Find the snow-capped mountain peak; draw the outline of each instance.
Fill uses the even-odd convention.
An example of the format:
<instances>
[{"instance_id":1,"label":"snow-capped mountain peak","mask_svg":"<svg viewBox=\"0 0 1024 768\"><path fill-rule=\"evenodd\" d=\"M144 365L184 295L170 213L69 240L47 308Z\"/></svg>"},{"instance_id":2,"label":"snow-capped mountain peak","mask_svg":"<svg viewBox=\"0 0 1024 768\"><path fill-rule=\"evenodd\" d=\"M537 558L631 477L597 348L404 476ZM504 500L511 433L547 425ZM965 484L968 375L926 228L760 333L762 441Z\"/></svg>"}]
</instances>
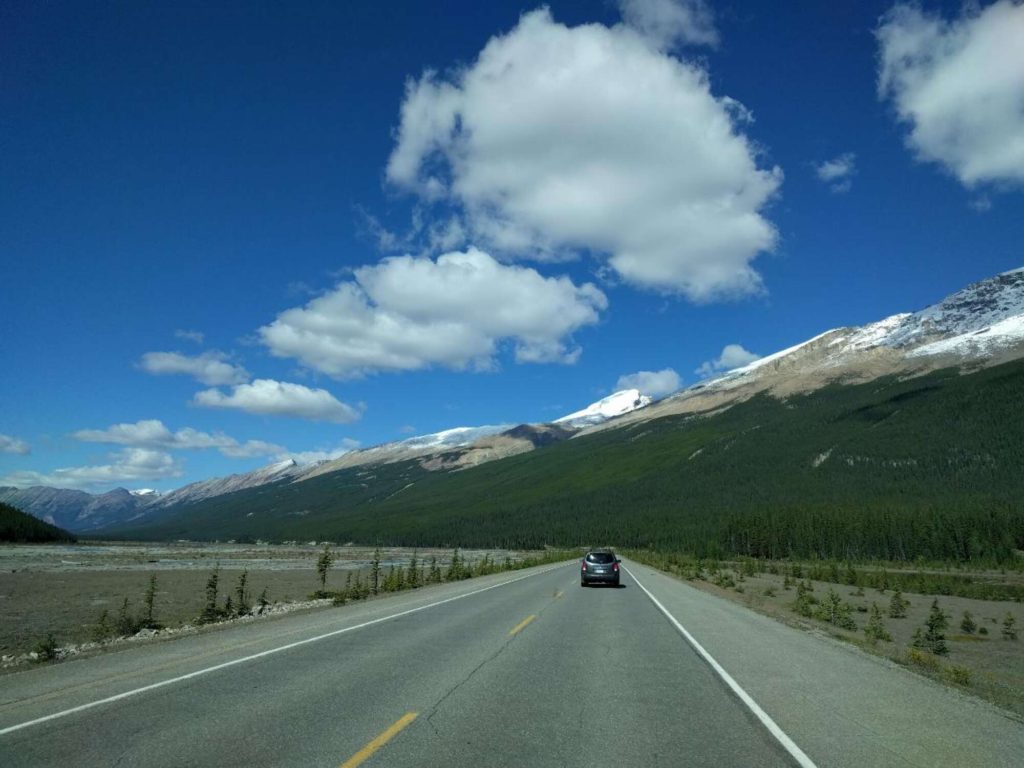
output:
<instances>
[{"instance_id":1,"label":"snow-capped mountain peak","mask_svg":"<svg viewBox=\"0 0 1024 768\"><path fill-rule=\"evenodd\" d=\"M553 423L579 427L597 424L620 415L645 407L651 403L651 398L642 394L636 389L626 389L614 393L580 410L557 419Z\"/></svg>"}]
</instances>

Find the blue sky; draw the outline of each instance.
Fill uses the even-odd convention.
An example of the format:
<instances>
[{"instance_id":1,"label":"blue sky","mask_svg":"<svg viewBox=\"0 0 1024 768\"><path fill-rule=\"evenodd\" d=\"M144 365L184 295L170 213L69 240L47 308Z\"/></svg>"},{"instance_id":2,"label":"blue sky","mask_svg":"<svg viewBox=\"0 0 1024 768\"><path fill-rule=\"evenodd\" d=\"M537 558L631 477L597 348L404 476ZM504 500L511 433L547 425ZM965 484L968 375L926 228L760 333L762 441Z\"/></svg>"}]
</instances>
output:
<instances>
[{"instance_id":1,"label":"blue sky","mask_svg":"<svg viewBox=\"0 0 1024 768\"><path fill-rule=\"evenodd\" d=\"M424 3L156 4L7 3L0 13L0 234L3 377L0 381L0 483L169 489L197 479L250 469L284 455L345 450L456 426L545 420L575 410L612 391L622 375L672 369L686 386L730 344L765 355L826 330L920 308L977 279L1024 264L1023 159L1024 119L1012 99L1024 81L1024 62L1010 41L1024 26L1024 8L1004 0L965 13L958 4L928 4L923 12L883 2L768 3L625 0L616 2L486 3L448 3L442 13Z\"/></svg>"}]
</instances>

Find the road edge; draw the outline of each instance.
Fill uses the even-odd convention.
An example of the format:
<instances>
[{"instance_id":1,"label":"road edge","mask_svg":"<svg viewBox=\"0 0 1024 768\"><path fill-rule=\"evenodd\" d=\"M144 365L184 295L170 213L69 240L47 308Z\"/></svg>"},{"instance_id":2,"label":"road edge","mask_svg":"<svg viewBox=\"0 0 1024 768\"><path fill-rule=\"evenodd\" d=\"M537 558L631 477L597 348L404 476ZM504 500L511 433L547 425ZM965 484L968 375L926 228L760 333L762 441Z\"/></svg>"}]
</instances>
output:
<instances>
[{"instance_id":1,"label":"road edge","mask_svg":"<svg viewBox=\"0 0 1024 768\"><path fill-rule=\"evenodd\" d=\"M684 638L687 642L712 669L795 761L802 768L817 768L816 764L803 751L738 683L640 581L628 567L622 566L637 585Z\"/></svg>"}]
</instances>

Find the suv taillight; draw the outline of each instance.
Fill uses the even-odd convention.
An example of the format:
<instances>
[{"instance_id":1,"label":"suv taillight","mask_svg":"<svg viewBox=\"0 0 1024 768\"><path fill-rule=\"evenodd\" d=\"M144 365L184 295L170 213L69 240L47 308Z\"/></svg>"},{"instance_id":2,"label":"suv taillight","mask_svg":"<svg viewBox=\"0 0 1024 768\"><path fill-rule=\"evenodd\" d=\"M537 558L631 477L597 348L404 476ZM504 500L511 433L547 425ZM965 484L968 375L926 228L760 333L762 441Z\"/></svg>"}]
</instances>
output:
<instances>
[{"instance_id":1,"label":"suv taillight","mask_svg":"<svg viewBox=\"0 0 1024 768\"><path fill-rule=\"evenodd\" d=\"M585 560L583 560L581 565L582 565L581 569L582 571L586 571L587 569L587 564Z\"/></svg>"},{"instance_id":2,"label":"suv taillight","mask_svg":"<svg viewBox=\"0 0 1024 768\"><path fill-rule=\"evenodd\" d=\"M615 562L613 566L613 570L617 572L619 571L619 563L617 562Z\"/></svg>"}]
</instances>

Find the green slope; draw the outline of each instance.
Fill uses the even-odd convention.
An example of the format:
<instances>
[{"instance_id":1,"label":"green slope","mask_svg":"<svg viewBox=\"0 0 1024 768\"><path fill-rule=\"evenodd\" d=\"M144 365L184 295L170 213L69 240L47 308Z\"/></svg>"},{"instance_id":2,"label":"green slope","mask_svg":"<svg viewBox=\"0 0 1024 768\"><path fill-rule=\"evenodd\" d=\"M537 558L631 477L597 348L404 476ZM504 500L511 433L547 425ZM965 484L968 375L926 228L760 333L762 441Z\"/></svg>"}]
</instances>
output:
<instances>
[{"instance_id":1,"label":"green slope","mask_svg":"<svg viewBox=\"0 0 1024 768\"><path fill-rule=\"evenodd\" d=\"M1014 362L963 376L950 370L902 382L891 377L856 386L837 385L782 401L763 395L714 415L668 417L571 440L461 472L428 474L413 462L345 470L301 483L264 486L184 508L163 522L119 531L125 537L311 539L421 545L505 546L578 545L600 540L626 546L674 547L704 553L906 559L919 557L1011 559L1024 542L1024 362Z\"/></svg>"},{"instance_id":2,"label":"green slope","mask_svg":"<svg viewBox=\"0 0 1024 768\"><path fill-rule=\"evenodd\" d=\"M56 542L60 541L71 542L75 541L74 536L64 530L36 518L10 505L0 502L0 542L29 543L35 543Z\"/></svg>"}]
</instances>

